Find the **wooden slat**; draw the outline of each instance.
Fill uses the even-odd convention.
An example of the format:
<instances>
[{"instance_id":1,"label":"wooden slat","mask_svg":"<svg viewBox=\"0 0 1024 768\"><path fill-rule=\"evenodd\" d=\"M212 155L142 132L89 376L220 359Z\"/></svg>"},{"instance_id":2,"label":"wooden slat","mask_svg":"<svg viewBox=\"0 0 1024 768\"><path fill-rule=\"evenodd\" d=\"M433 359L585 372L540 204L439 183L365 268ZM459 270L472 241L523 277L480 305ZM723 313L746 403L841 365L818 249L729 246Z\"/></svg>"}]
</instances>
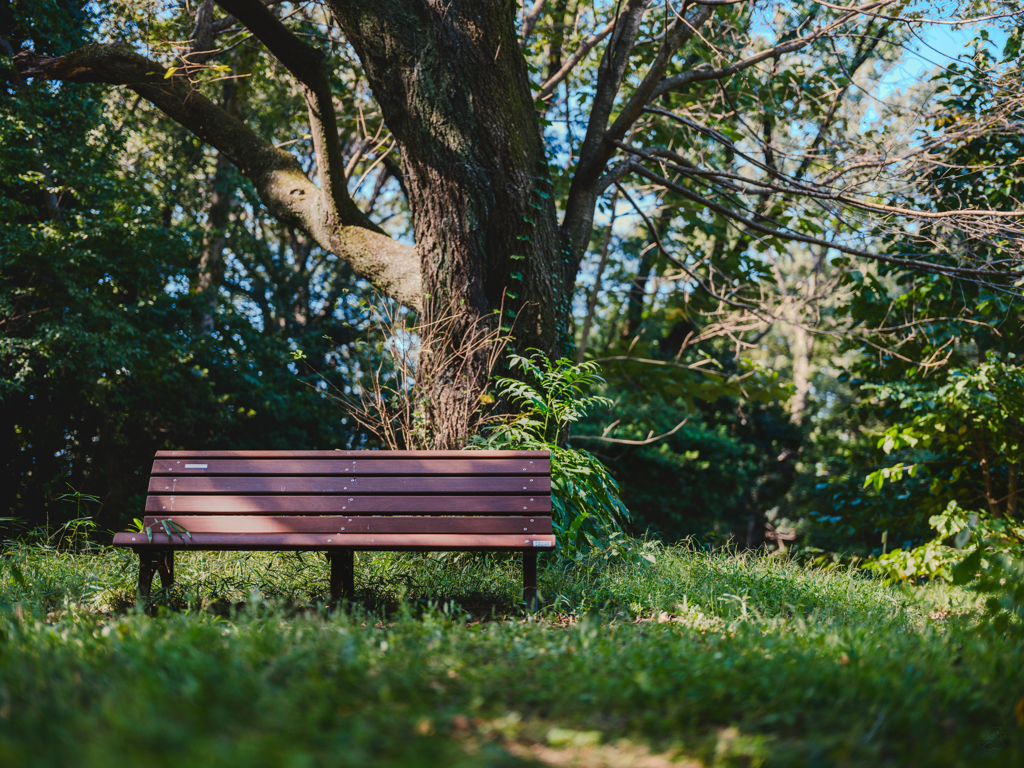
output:
<instances>
[{"instance_id":1,"label":"wooden slat","mask_svg":"<svg viewBox=\"0 0 1024 768\"><path fill-rule=\"evenodd\" d=\"M542 451L160 451L155 458L146 507L152 540L144 533L117 533L114 544L142 549L152 546L188 550L514 550L541 551L555 547L551 521L550 454ZM157 521L169 518L192 533L189 541L163 532Z\"/></svg>"},{"instance_id":2,"label":"wooden slat","mask_svg":"<svg viewBox=\"0 0 1024 768\"><path fill-rule=\"evenodd\" d=\"M546 494L523 496L286 496L202 495L188 496L152 495L147 498L146 511L152 513L207 513L244 515L251 514L288 514L373 513L377 514L404 513L487 515L515 513L551 514L551 496Z\"/></svg>"},{"instance_id":3,"label":"wooden slat","mask_svg":"<svg viewBox=\"0 0 1024 768\"><path fill-rule=\"evenodd\" d=\"M347 458L364 459L371 457L375 459L429 459L504 458L549 458L549 451L271 451L265 450L243 451L157 451L154 457L158 459L181 459L188 458L229 459L234 458L247 459L343 459Z\"/></svg>"},{"instance_id":4,"label":"wooden slat","mask_svg":"<svg viewBox=\"0 0 1024 768\"><path fill-rule=\"evenodd\" d=\"M294 550L344 548L375 551L400 550L551 550L555 548L555 537L550 535L446 534L357 534L293 533L284 534L196 533L186 545L178 535L170 538L162 532L154 534L151 543L144 532L122 532L115 535L114 545L141 548L152 546L184 550L229 549L246 551L263 550Z\"/></svg>"},{"instance_id":5,"label":"wooden slat","mask_svg":"<svg viewBox=\"0 0 1024 768\"><path fill-rule=\"evenodd\" d=\"M550 534L553 530L550 516L520 517L416 517L404 516L374 517L318 516L296 517L156 515L145 517L144 524L156 532L163 530L159 520L169 520L193 534L200 533L344 533L479 534L517 534L521 533Z\"/></svg>"},{"instance_id":6,"label":"wooden slat","mask_svg":"<svg viewBox=\"0 0 1024 768\"><path fill-rule=\"evenodd\" d=\"M185 459L158 459L153 463L152 474L173 476L256 475L289 476L313 476L454 475L550 475L550 461L545 458L465 458L464 452L462 457L443 459L305 459L207 459L202 461Z\"/></svg>"},{"instance_id":7,"label":"wooden slat","mask_svg":"<svg viewBox=\"0 0 1024 768\"><path fill-rule=\"evenodd\" d=\"M151 493L174 495L191 493L266 494L383 494L397 493L416 494L477 494L498 493L509 494L548 493L550 489L550 477L381 477L357 478L277 477L168 477L152 477L148 488Z\"/></svg>"}]
</instances>

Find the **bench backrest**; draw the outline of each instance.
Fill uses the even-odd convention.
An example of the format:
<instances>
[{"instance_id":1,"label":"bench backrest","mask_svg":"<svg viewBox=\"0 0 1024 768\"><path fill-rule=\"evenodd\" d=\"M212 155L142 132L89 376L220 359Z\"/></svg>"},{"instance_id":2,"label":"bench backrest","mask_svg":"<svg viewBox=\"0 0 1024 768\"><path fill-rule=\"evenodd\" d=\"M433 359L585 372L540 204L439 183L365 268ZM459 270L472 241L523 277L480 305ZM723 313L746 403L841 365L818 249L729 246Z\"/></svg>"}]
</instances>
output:
<instances>
[{"instance_id":1,"label":"bench backrest","mask_svg":"<svg viewBox=\"0 0 1024 768\"><path fill-rule=\"evenodd\" d=\"M451 546L471 546L478 536L482 547L489 547L499 536L508 537L509 547L552 546L550 456L544 451L161 451L156 454L147 499L145 524L155 531L162 531L159 521L169 519L194 535L192 541L201 546L236 541L231 534L260 535L260 544L272 546L279 535L281 547L348 544L350 537L327 539L323 536L358 533L383 534L389 548L448 546L438 535L452 537Z\"/></svg>"}]
</instances>

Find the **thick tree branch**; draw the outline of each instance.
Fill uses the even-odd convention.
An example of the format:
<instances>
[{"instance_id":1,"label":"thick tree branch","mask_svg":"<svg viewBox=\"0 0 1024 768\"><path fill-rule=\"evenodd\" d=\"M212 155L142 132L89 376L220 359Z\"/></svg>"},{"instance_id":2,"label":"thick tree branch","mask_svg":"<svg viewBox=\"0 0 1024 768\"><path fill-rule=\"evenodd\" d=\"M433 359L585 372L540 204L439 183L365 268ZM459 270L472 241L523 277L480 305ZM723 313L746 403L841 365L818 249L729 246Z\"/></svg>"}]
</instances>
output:
<instances>
[{"instance_id":1,"label":"thick tree branch","mask_svg":"<svg viewBox=\"0 0 1024 768\"><path fill-rule=\"evenodd\" d=\"M615 444L620 444L636 446L641 446L651 444L657 442L674 434L686 424L688 423L689 417L686 417L670 430L657 436L653 436L653 429L648 435L646 439L642 440L637 440L610 438L603 434L599 436L595 435L571 435L569 439L573 440L592 440ZM614 427L619 422L616 422L605 429L605 433Z\"/></svg>"},{"instance_id":2,"label":"thick tree branch","mask_svg":"<svg viewBox=\"0 0 1024 768\"><path fill-rule=\"evenodd\" d=\"M623 138L643 112L645 106L650 100L674 55L695 36L697 32L716 12L712 6L700 5L687 17L680 17L670 26L665 40L643 80L621 111L607 133L603 148L607 155L605 163L614 151L613 142Z\"/></svg>"},{"instance_id":3,"label":"thick tree branch","mask_svg":"<svg viewBox=\"0 0 1024 768\"><path fill-rule=\"evenodd\" d=\"M120 44L90 45L61 58L48 58L26 50L15 57L15 65L23 76L71 82L98 82L129 87L198 137L227 156L254 185L270 213L282 223L302 228L320 245L351 265L356 273L378 285L389 296L415 309L421 305L421 283L419 261L413 249L383 234L353 205L338 209L306 176L295 157L257 136L248 125L231 116L200 93L183 77L167 76L167 70L157 62L140 55Z\"/></svg>"},{"instance_id":4,"label":"thick tree branch","mask_svg":"<svg viewBox=\"0 0 1024 768\"><path fill-rule=\"evenodd\" d=\"M562 228L573 269L577 270L590 237L598 194L598 184L604 165L601 159L601 150L610 117L628 65L629 57L637 39L641 21L649 0L628 0L618 17L600 63L587 131L580 149L580 159L569 190Z\"/></svg>"},{"instance_id":5,"label":"thick tree branch","mask_svg":"<svg viewBox=\"0 0 1024 768\"><path fill-rule=\"evenodd\" d=\"M261 0L217 0L218 5L238 19L288 70L301 86L308 110L321 187L336 209L339 220L357 220L361 214L347 191L345 164L342 154L328 71L322 52L292 33ZM364 225L377 229L367 219Z\"/></svg>"},{"instance_id":6,"label":"thick tree branch","mask_svg":"<svg viewBox=\"0 0 1024 768\"><path fill-rule=\"evenodd\" d=\"M658 53L640 84L628 100L610 127L608 123L614 102L625 73L625 66L636 40L640 22L646 3L629 4L619 20L600 67L597 88L586 137L580 151L580 160L566 203L565 229L569 239L570 251L577 265L582 257L592 224L597 198L603 188L602 174L615 151L615 142L622 139L640 116L674 56L715 13L712 6L698 6L687 15L678 16L668 27Z\"/></svg>"}]
</instances>

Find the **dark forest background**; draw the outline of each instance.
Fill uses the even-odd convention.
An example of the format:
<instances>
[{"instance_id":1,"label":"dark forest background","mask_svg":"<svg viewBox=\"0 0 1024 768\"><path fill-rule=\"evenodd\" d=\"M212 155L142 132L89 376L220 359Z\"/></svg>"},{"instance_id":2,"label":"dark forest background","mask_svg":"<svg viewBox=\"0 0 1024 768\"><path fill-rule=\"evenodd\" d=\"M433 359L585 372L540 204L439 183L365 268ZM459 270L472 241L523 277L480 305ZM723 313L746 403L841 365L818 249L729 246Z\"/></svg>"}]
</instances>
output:
<instances>
[{"instance_id":1,"label":"dark forest background","mask_svg":"<svg viewBox=\"0 0 1024 768\"><path fill-rule=\"evenodd\" d=\"M380 445L328 396L387 355L373 288L300 232L270 218L246 178L197 139L132 94L95 85L67 86L22 78L11 64L14 50L28 44L38 53L60 55L94 38L101 23L89 4L65 0L44 4L0 3L0 424L5 512L9 529L53 525L87 513L105 530L123 526L142 509L152 452L162 449L369 449ZM1011 452L984 471L984 435L954 443L883 443L887 431L930 413L933 430L956 410L939 392L958 377L977 376L985 365L1001 366L1013 385L1003 391L1004 404L1019 402L1020 301L1016 293L939 274L914 273L790 246L782 276L737 258L734 277L798 292L811 283L829 286L803 317L752 329L742 349L724 334L679 351L684 338L707 328L716 302L698 290L670 290L658 279L672 267L650 245L650 228L690 213L665 201L656 220L611 226L625 210L613 196L605 206L577 292L577 342L590 307L585 358L599 360L613 406L575 426L569 443L592 451L612 470L632 514L630 529L674 541L691 536L702 542L868 554L920 542L933 536L927 521L952 498L964 507L984 506L992 487L1016 477ZM1020 199L1021 138L982 135L950 147L963 163L989 168L972 176L923 167L921 176L947 199L999 208ZM972 60L930 75L934 103L946 117L924 126L931 136L994 107L1001 94L989 86L992 67L1017 62L1018 35L1001 46L979 39ZM283 142L304 130L293 90L268 63L240 48L238 54L258 77L224 81L223 102ZM360 194L377 218L401 228L407 213L395 164L385 159ZM921 469L896 484L864 481L898 459ZM896 255L921 245L879 236L872 247ZM203 282L215 252L220 273L213 289ZM595 289L595 266L603 251L615 254L604 270ZM692 364L702 359L721 375L702 376ZM701 237L711 238L722 222L709 219ZM677 227L677 237L692 236L695 228Z\"/></svg>"}]
</instances>

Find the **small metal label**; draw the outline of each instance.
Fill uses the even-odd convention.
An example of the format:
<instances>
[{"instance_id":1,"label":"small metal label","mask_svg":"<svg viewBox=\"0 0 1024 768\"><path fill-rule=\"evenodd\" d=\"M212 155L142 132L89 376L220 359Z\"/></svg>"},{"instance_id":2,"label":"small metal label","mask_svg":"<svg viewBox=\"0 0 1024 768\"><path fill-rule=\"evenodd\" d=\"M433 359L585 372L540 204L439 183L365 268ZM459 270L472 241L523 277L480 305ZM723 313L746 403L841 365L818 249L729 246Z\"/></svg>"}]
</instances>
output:
<instances>
[{"instance_id":1,"label":"small metal label","mask_svg":"<svg viewBox=\"0 0 1024 768\"><path fill-rule=\"evenodd\" d=\"M553 546L553 542L548 541L533 540L533 547L549 547Z\"/></svg>"},{"instance_id":2,"label":"small metal label","mask_svg":"<svg viewBox=\"0 0 1024 768\"><path fill-rule=\"evenodd\" d=\"M184 468L191 469L205 469L209 466L206 464L186 464Z\"/></svg>"}]
</instances>

